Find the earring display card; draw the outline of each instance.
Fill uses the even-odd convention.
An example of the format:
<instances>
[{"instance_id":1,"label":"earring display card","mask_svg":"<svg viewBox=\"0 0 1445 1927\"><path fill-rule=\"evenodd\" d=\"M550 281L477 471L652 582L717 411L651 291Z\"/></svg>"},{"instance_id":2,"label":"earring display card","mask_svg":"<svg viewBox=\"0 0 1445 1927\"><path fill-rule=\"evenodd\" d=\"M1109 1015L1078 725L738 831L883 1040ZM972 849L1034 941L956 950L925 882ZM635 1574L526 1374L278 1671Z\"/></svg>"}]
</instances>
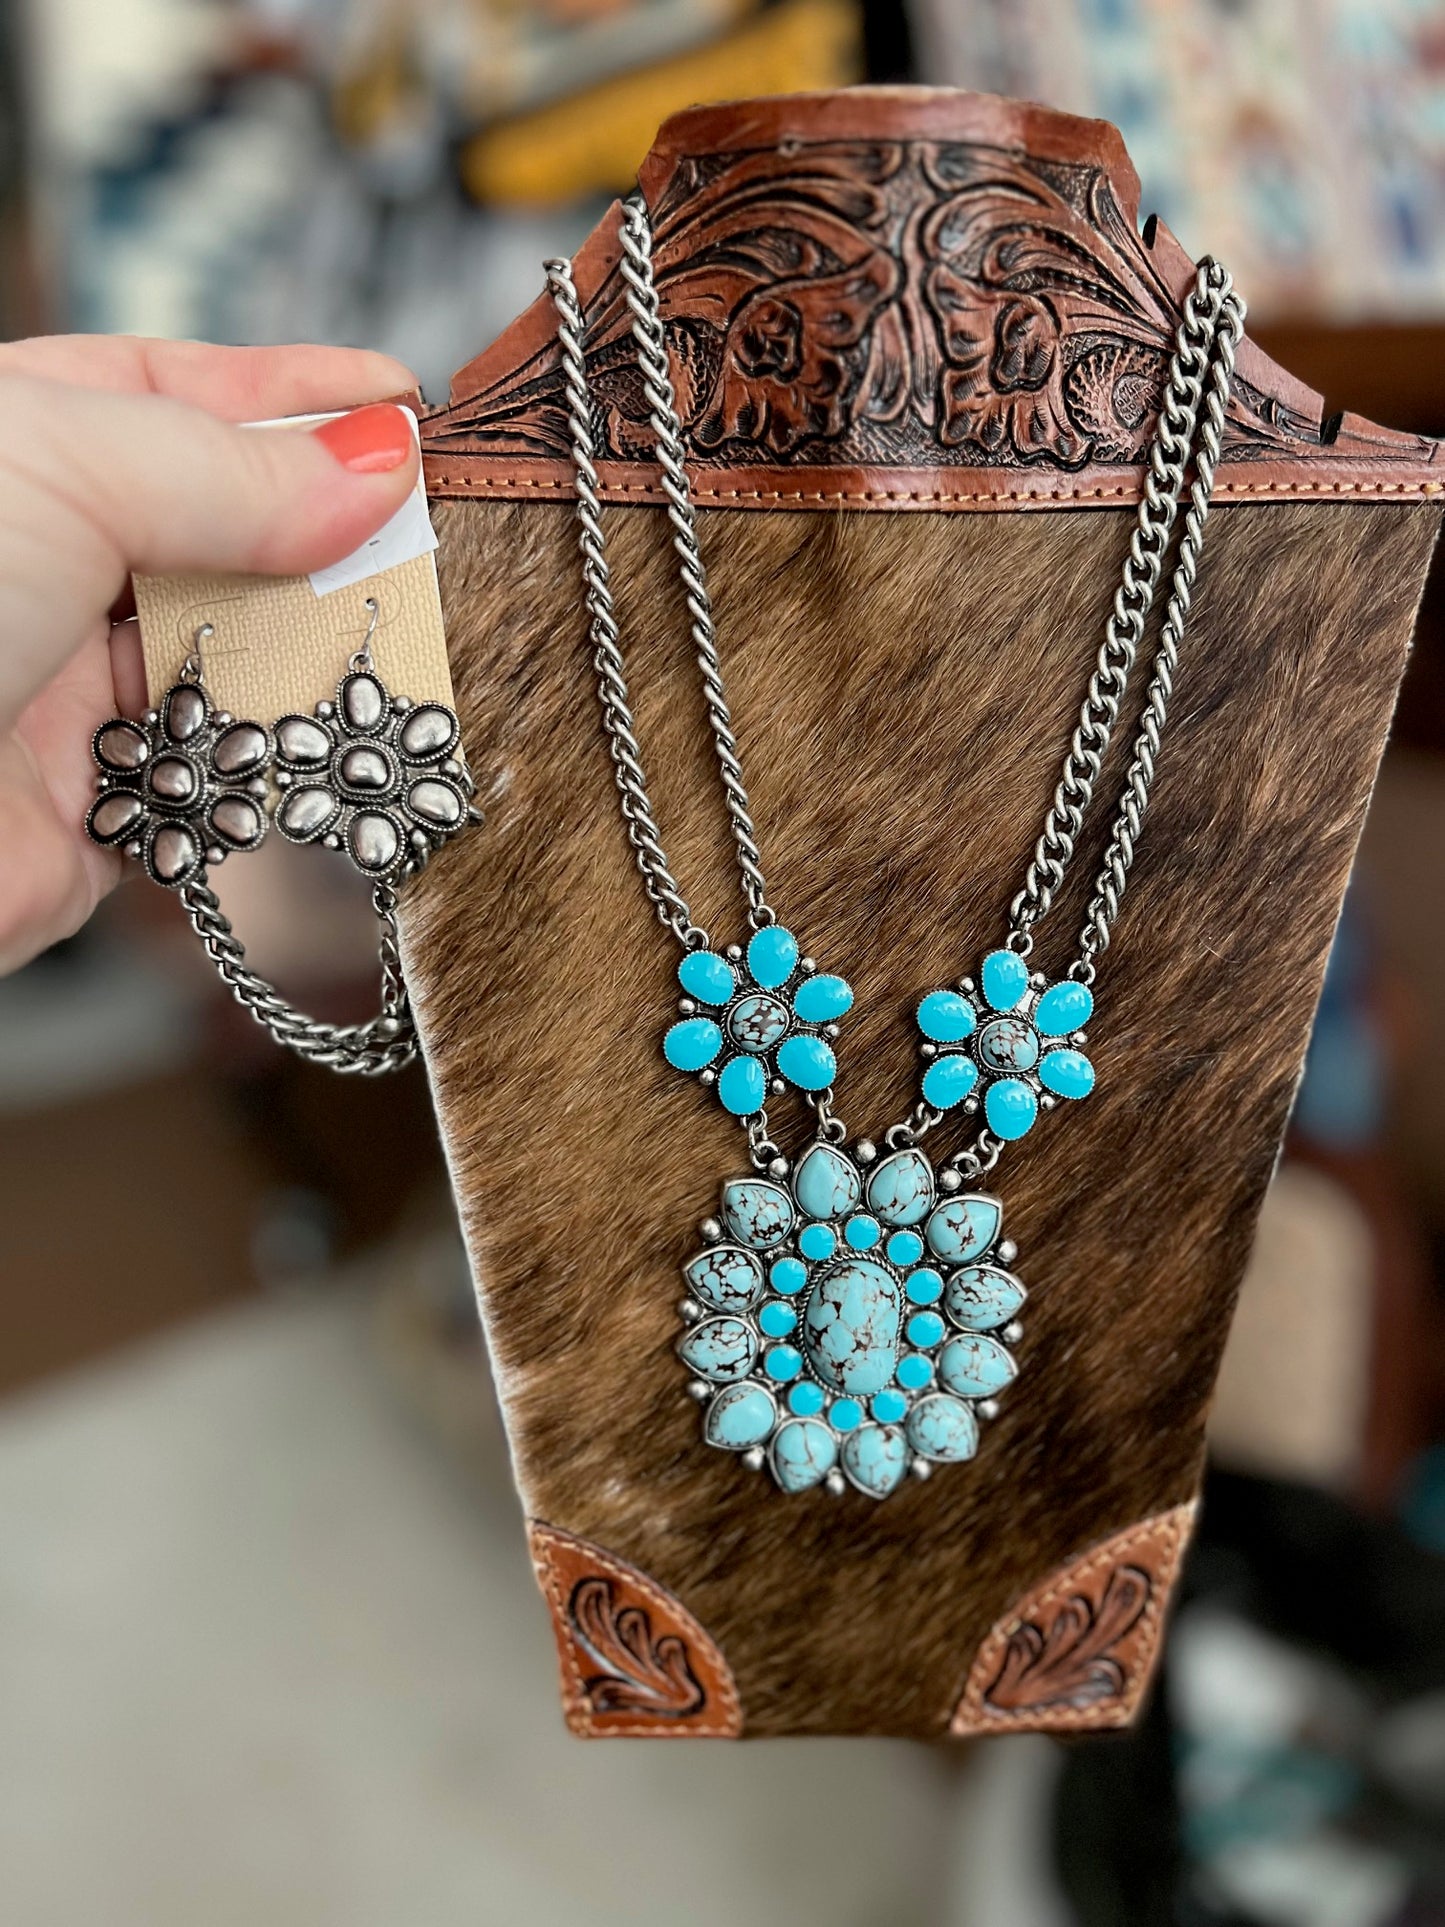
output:
<instances>
[{"instance_id":1,"label":"earring display card","mask_svg":"<svg viewBox=\"0 0 1445 1927\"><path fill-rule=\"evenodd\" d=\"M239 575L135 577L135 593L150 699L155 702L196 648L197 630L211 626L201 652L207 685L215 705L242 716L273 717L292 712L308 713L318 701L332 696L349 656L362 645L371 622L368 597L378 605L371 642L377 668L391 688L404 690L412 700L454 704L433 552L436 544L420 479L416 492L392 520L357 552L311 577L275 578ZM325 417L308 417L289 426L305 426ZM288 425L256 424L259 433Z\"/></svg>"}]
</instances>

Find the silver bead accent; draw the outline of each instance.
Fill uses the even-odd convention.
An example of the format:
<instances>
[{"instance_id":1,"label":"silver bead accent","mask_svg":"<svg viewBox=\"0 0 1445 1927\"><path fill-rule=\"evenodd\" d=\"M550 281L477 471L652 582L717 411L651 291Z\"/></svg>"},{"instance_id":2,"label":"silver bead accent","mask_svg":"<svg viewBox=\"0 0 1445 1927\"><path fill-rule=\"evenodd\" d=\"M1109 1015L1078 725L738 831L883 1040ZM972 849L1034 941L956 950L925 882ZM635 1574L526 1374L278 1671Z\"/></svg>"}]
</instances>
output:
<instances>
[{"instance_id":1,"label":"silver bead accent","mask_svg":"<svg viewBox=\"0 0 1445 1927\"><path fill-rule=\"evenodd\" d=\"M804 956L800 961L799 966L800 972L804 974L812 974L816 972L818 966L815 960L809 956Z\"/></svg>"},{"instance_id":2,"label":"silver bead accent","mask_svg":"<svg viewBox=\"0 0 1445 1927\"><path fill-rule=\"evenodd\" d=\"M927 1459L916 1455L911 1461L909 1469L912 1475L921 1481L927 1480L932 1474L932 1465Z\"/></svg>"},{"instance_id":3,"label":"silver bead accent","mask_svg":"<svg viewBox=\"0 0 1445 1927\"><path fill-rule=\"evenodd\" d=\"M1003 1336L1005 1340L1011 1344L1016 1344L1022 1339L1024 1330L1022 1323L1016 1320L1004 1328Z\"/></svg>"},{"instance_id":4,"label":"silver bead accent","mask_svg":"<svg viewBox=\"0 0 1445 1927\"><path fill-rule=\"evenodd\" d=\"M857 1161L862 1164L872 1163L877 1157L877 1147L871 1139L860 1139L854 1148Z\"/></svg>"},{"instance_id":5,"label":"silver bead accent","mask_svg":"<svg viewBox=\"0 0 1445 1927\"><path fill-rule=\"evenodd\" d=\"M997 1258L1004 1265L1012 1264L1018 1256L1018 1248L1016 1242L1010 1238L1000 1242L997 1248Z\"/></svg>"},{"instance_id":6,"label":"silver bead accent","mask_svg":"<svg viewBox=\"0 0 1445 1927\"><path fill-rule=\"evenodd\" d=\"M971 994L975 988L975 981L970 977L966 976L959 980L961 990L966 993Z\"/></svg>"},{"instance_id":7,"label":"silver bead accent","mask_svg":"<svg viewBox=\"0 0 1445 1927\"><path fill-rule=\"evenodd\" d=\"M1080 1047L1084 1046L1087 1040L1085 1031L1081 1031L1071 1035L1069 1040L1072 1045L1076 1047Z\"/></svg>"},{"instance_id":8,"label":"silver bead accent","mask_svg":"<svg viewBox=\"0 0 1445 1927\"><path fill-rule=\"evenodd\" d=\"M688 997L684 997L679 1000L677 1007L681 1015L685 1017L695 1014L697 1006L694 1000Z\"/></svg>"},{"instance_id":9,"label":"silver bead accent","mask_svg":"<svg viewBox=\"0 0 1445 1927\"><path fill-rule=\"evenodd\" d=\"M827 1472L824 1482L829 1493L836 1497L844 1494L846 1490L846 1482L841 1471L834 1467Z\"/></svg>"},{"instance_id":10,"label":"silver bead accent","mask_svg":"<svg viewBox=\"0 0 1445 1927\"><path fill-rule=\"evenodd\" d=\"M1041 1095L1039 1100L1040 1108L1046 1111L1050 1111L1055 1107L1057 1099L1051 1094L1046 1092Z\"/></svg>"},{"instance_id":11,"label":"silver bead accent","mask_svg":"<svg viewBox=\"0 0 1445 1927\"><path fill-rule=\"evenodd\" d=\"M699 1082L706 1087L711 1088L716 1082L717 1073L711 1069L706 1069L699 1074Z\"/></svg>"},{"instance_id":12,"label":"silver bead accent","mask_svg":"<svg viewBox=\"0 0 1445 1927\"><path fill-rule=\"evenodd\" d=\"M689 1322L693 1322L702 1315L700 1306L690 1298L684 1297L679 1303L678 1308L680 1315Z\"/></svg>"},{"instance_id":13,"label":"silver bead accent","mask_svg":"<svg viewBox=\"0 0 1445 1927\"><path fill-rule=\"evenodd\" d=\"M970 1097L964 1100L963 1108L966 1115L976 1115L978 1108L978 1098Z\"/></svg>"},{"instance_id":14,"label":"silver bead accent","mask_svg":"<svg viewBox=\"0 0 1445 1927\"><path fill-rule=\"evenodd\" d=\"M742 1463L749 1471L758 1472L763 1470L766 1462L766 1455L763 1448L755 1446L743 1452L741 1456Z\"/></svg>"},{"instance_id":15,"label":"silver bead accent","mask_svg":"<svg viewBox=\"0 0 1445 1927\"><path fill-rule=\"evenodd\" d=\"M946 1168L939 1175L939 1186L941 1190L951 1193L960 1189L963 1181L961 1175L956 1169Z\"/></svg>"},{"instance_id":16,"label":"silver bead accent","mask_svg":"<svg viewBox=\"0 0 1445 1927\"><path fill-rule=\"evenodd\" d=\"M712 1388L706 1381L694 1380L689 1383L688 1392L691 1397L699 1402L704 1401L710 1397Z\"/></svg>"},{"instance_id":17,"label":"silver bead accent","mask_svg":"<svg viewBox=\"0 0 1445 1927\"><path fill-rule=\"evenodd\" d=\"M835 1023L830 1023L824 1026L823 1035L830 1040L836 1040L840 1034L840 1027Z\"/></svg>"},{"instance_id":18,"label":"silver bead accent","mask_svg":"<svg viewBox=\"0 0 1445 1927\"><path fill-rule=\"evenodd\" d=\"M785 1081L779 1077L775 1077L770 1080L769 1088L772 1095L778 1096L783 1095L786 1089Z\"/></svg>"},{"instance_id":19,"label":"silver bead accent","mask_svg":"<svg viewBox=\"0 0 1445 1927\"><path fill-rule=\"evenodd\" d=\"M726 947L725 955L728 960L734 962L741 960L743 953L742 947L737 944L732 944Z\"/></svg>"},{"instance_id":20,"label":"silver bead accent","mask_svg":"<svg viewBox=\"0 0 1445 1927\"><path fill-rule=\"evenodd\" d=\"M1040 988L1044 987L1047 981L1046 976L1041 972L1036 971L1030 974L1029 981L1032 987L1036 988Z\"/></svg>"},{"instance_id":21,"label":"silver bead accent","mask_svg":"<svg viewBox=\"0 0 1445 1927\"><path fill-rule=\"evenodd\" d=\"M771 1160L767 1168L769 1176L780 1181L784 1180L788 1177L790 1169L789 1159L780 1155Z\"/></svg>"},{"instance_id":22,"label":"silver bead accent","mask_svg":"<svg viewBox=\"0 0 1445 1927\"><path fill-rule=\"evenodd\" d=\"M699 1230L704 1241L711 1242L718 1240L721 1236L722 1228L719 1220L713 1217L707 1217L699 1224Z\"/></svg>"},{"instance_id":23,"label":"silver bead accent","mask_svg":"<svg viewBox=\"0 0 1445 1927\"><path fill-rule=\"evenodd\" d=\"M1000 1408L997 1400L991 1398L978 1403L976 1408L979 1416L986 1420L995 1419L998 1415Z\"/></svg>"}]
</instances>

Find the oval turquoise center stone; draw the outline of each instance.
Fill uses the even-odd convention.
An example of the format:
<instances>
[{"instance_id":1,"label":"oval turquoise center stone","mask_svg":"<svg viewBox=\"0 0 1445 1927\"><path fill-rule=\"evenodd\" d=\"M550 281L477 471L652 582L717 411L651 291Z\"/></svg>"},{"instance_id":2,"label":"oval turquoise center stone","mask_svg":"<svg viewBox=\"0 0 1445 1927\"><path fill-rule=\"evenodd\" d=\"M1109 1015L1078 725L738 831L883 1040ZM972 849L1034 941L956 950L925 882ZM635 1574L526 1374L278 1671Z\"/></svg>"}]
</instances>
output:
<instances>
[{"instance_id":1,"label":"oval turquoise center stone","mask_svg":"<svg viewBox=\"0 0 1445 1927\"><path fill-rule=\"evenodd\" d=\"M744 1050L758 1052L770 1049L788 1030L789 1014L785 1006L777 999L767 995L754 993L739 999L727 1014L727 1029L732 1041Z\"/></svg>"},{"instance_id":2,"label":"oval turquoise center stone","mask_svg":"<svg viewBox=\"0 0 1445 1927\"><path fill-rule=\"evenodd\" d=\"M868 1397L889 1384L897 1364L902 1300L897 1279L887 1268L869 1259L850 1256L832 1264L817 1278L807 1301L803 1324L803 1340L811 1367L823 1384L859 1397Z\"/></svg>"},{"instance_id":3,"label":"oval turquoise center stone","mask_svg":"<svg viewBox=\"0 0 1445 1927\"><path fill-rule=\"evenodd\" d=\"M976 1048L980 1062L989 1070L999 1074L1014 1075L1032 1070L1038 1062L1040 1051L1039 1039L1032 1025L1018 1018L1002 1017L988 1022L979 1033Z\"/></svg>"}]
</instances>

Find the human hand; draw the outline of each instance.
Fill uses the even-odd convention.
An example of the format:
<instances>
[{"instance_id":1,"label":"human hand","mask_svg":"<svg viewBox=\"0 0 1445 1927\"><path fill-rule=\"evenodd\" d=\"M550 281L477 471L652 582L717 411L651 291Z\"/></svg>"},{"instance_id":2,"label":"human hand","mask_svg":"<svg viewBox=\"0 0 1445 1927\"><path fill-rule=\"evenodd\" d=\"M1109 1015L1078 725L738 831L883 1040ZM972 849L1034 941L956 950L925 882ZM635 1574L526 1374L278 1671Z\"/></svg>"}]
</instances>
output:
<instances>
[{"instance_id":1,"label":"human hand","mask_svg":"<svg viewBox=\"0 0 1445 1927\"><path fill-rule=\"evenodd\" d=\"M132 572L307 574L352 552L400 507L416 477L415 442L404 410L378 406L311 432L252 433L234 423L349 408L412 389L415 380L402 365L378 353L307 346L245 349L119 337L51 337L0 345L0 973L13 969L79 927L120 874L121 857L88 841L82 824L94 791L92 732L111 714L145 709L144 680L134 626L109 620Z\"/></svg>"}]
</instances>

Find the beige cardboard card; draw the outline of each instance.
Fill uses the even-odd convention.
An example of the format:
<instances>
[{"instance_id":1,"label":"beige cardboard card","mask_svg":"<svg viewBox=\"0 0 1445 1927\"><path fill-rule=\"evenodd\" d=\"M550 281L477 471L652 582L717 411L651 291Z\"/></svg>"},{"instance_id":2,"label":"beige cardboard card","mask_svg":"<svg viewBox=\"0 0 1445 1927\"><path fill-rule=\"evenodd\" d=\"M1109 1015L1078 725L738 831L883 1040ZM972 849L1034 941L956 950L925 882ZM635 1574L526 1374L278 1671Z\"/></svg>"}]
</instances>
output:
<instances>
[{"instance_id":1,"label":"beige cardboard card","mask_svg":"<svg viewBox=\"0 0 1445 1927\"><path fill-rule=\"evenodd\" d=\"M134 586L150 700L156 702L197 646L197 631L211 625L200 653L208 690L216 707L267 723L288 712L309 713L319 700L332 698L351 654L361 646L371 621L368 598L378 605L371 647L377 671L392 691L418 701L453 702L429 518L420 479L415 494L386 527L353 555L312 577L274 578L242 575L137 577ZM284 431L285 424L260 424L259 429Z\"/></svg>"}]
</instances>

